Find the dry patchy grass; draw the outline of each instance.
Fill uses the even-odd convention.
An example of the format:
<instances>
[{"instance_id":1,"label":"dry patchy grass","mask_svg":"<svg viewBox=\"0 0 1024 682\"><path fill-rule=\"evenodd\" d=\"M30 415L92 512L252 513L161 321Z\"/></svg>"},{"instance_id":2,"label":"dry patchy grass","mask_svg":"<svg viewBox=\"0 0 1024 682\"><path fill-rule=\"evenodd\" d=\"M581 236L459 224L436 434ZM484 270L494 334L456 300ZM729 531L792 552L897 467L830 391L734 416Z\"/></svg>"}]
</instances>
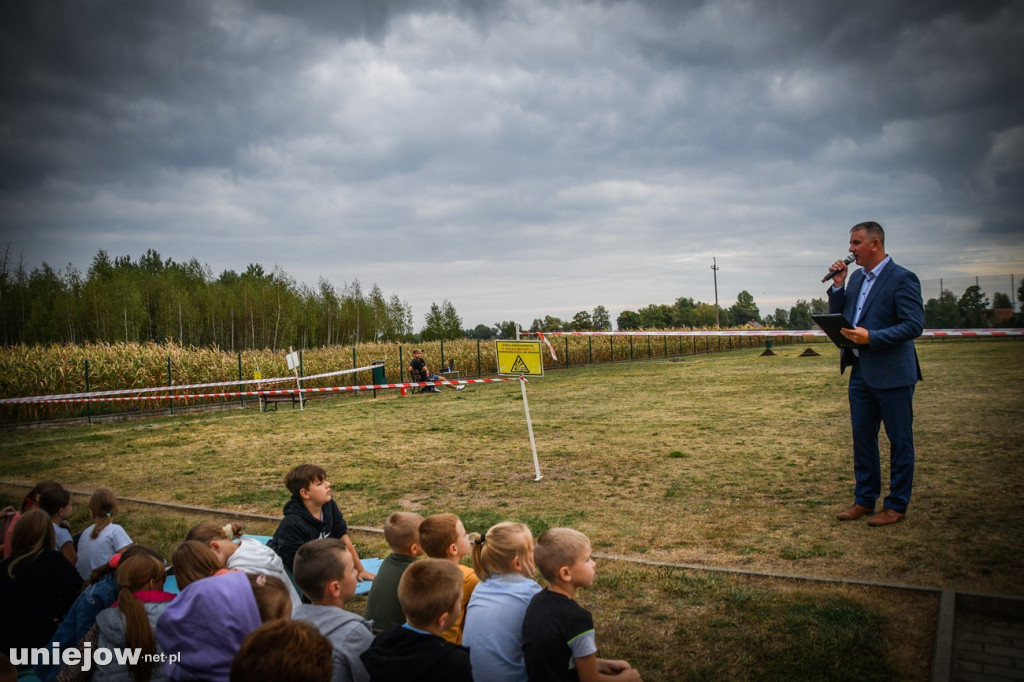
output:
<instances>
[{"instance_id":1,"label":"dry patchy grass","mask_svg":"<svg viewBox=\"0 0 1024 682\"><path fill-rule=\"evenodd\" d=\"M472 531L506 518L524 521L535 530L570 524L591 536L596 551L665 561L1024 595L1019 537L1024 536L1020 442L1024 439L1024 345L1017 341L918 343L925 380L917 389L915 426L918 454L915 493L906 522L883 530L833 520L853 497L846 384L833 351L822 348L822 357L797 357L802 347L777 348L778 357L760 357L759 351L578 368L531 381L528 394L544 479L535 483L519 387L513 383L476 386L459 393L315 401L305 410L260 414L254 410L158 419L148 422L3 432L2 479L30 482L49 476L81 490L107 484L123 495L276 515L288 495L281 484L284 472L295 464L314 460L329 470L336 499L352 524L378 526L396 509L457 512ZM800 660L798 668L825 680L857 677L850 666L862 656L883 666L865 679L925 679L935 609L929 598L844 588L802 587L603 562L598 587L582 598L598 614L599 642L651 671L650 679L785 679L774 662ZM867 631L904 636L900 651L842 624L860 619L876 624ZM362 540L378 556L384 548L373 537ZM710 581L693 597L682 586Z\"/></svg>"},{"instance_id":2,"label":"dry patchy grass","mask_svg":"<svg viewBox=\"0 0 1024 682\"><path fill-rule=\"evenodd\" d=\"M515 383L474 386L462 392L404 397L384 392L378 399L318 400L305 409L262 414L252 410L156 419L152 421L2 432L3 478L29 482L48 476L82 489L107 484L124 495L276 515L288 495L280 483L287 468L304 461L320 462L330 474L337 500L353 523L378 527L397 508L458 511L478 530L504 518L523 519L538 529L570 523L590 534L597 550L661 560L1024 593L1024 573L1016 556L1024 525L1020 443L1024 437L1024 344L1005 342L919 343L925 379L916 396L917 472L915 494L906 523L882 530L832 520L852 500L852 473L845 377L839 377L833 353L803 359L794 346L775 358L762 358L755 351L664 361L585 367L531 381L528 394L544 479L535 483L519 387Z\"/></svg>"}]
</instances>

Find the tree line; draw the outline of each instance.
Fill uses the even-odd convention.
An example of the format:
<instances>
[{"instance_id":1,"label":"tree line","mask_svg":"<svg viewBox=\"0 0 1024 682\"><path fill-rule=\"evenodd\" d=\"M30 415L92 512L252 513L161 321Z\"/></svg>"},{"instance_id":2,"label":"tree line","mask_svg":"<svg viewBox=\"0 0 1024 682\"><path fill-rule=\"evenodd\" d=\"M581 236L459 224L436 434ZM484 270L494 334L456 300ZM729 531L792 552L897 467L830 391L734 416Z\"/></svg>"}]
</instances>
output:
<instances>
[{"instance_id":1,"label":"tree line","mask_svg":"<svg viewBox=\"0 0 1024 682\"><path fill-rule=\"evenodd\" d=\"M460 316L448 300L431 304L420 330L415 330L411 306L396 294L387 297L375 283L367 292L357 279L338 288L322 277L315 288L297 282L279 267L268 273L260 264L249 264L245 271L225 270L215 277L209 267L193 258L183 263L163 258L152 248L135 260L98 251L85 274L70 265L65 270L55 270L45 263L30 271L11 262L9 245L0 259L0 341L1 345L173 341L182 345L213 346L228 350L346 345L368 342L413 341L464 338L514 338L518 324L510 320L463 330ZM828 311L825 299L799 300L793 306L762 317L752 295L744 289L728 308L680 296L673 304L652 304L636 311L624 310L615 320L618 330L738 327L754 322L773 328L808 329L814 324L810 315ZM1007 326L1023 322L1012 315L1012 303L1006 294L996 293L991 303L978 286L971 286L958 298L948 289L925 304L925 326L932 328ZM532 320L531 331L611 331L611 316L603 305L564 320L550 315ZM1024 283L1016 293L1024 305Z\"/></svg>"},{"instance_id":2,"label":"tree line","mask_svg":"<svg viewBox=\"0 0 1024 682\"><path fill-rule=\"evenodd\" d=\"M752 295L744 289L737 296L736 302L727 308L685 297L678 298L673 304L651 304L636 311L624 310L615 321L619 330L650 330L691 328L740 327L752 322L766 327L797 330L810 329L815 325L811 315L828 313L828 303L825 298L799 299L790 309L780 308L762 317ZM996 292L990 301L978 285L971 285L959 298L950 290L943 290L939 298L928 299L924 306L924 327L929 328L970 328L1005 327L1024 324L1024 312L1014 315L1012 302L1007 294ZM592 315L583 310L568 322L552 316L534 320L530 331L598 331L611 329L605 309L599 305ZM1024 311L1024 282L1016 292ZM604 315L601 325L597 324L599 309Z\"/></svg>"},{"instance_id":3,"label":"tree line","mask_svg":"<svg viewBox=\"0 0 1024 682\"><path fill-rule=\"evenodd\" d=\"M245 271L225 270L215 278L209 268L194 258L185 263L163 258L152 248L136 260L126 256L112 258L100 249L85 274L70 266L57 272L46 263L28 273L22 265L12 266L9 246L0 263L0 345L28 344L173 341L183 345L216 346L225 349L308 347L404 339L413 333L412 307L396 295L386 297L376 284L366 292L357 280L337 288L322 277L315 289L298 283L279 267L268 273L260 264L249 264Z\"/></svg>"},{"instance_id":4,"label":"tree line","mask_svg":"<svg viewBox=\"0 0 1024 682\"><path fill-rule=\"evenodd\" d=\"M978 285L969 286L959 298L950 290L943 289L938 298L930 298L925 304L925 326L929 328L969 328L1006 327L1024 324L1024 282L1016 292L1022 308L1022 313L1013 314L1013 303L1008 294L997 291L990 300Z\"/></svg>"}]
</instances>

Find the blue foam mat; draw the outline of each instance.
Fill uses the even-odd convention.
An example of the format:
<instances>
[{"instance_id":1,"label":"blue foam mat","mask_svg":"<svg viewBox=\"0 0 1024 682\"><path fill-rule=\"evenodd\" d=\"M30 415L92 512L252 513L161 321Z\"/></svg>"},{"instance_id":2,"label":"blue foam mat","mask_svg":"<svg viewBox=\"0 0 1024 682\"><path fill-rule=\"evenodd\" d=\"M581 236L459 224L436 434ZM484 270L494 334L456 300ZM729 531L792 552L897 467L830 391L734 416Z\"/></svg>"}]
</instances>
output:
<instances>
[{"instance_id":1,"label":"blue foam mat","mask_svg":"<svg viewBox=\"0 0 1024 682\"><path fill-rule=\"evenodd\" d=\"M382 563L382 559L378 558L361 558L364 569L372 573L377 573ZM176 594L180 592L174 575L167 575L165 581L164 590ZM372 581L362 581L357 584L356 592L356 596L368 594ZM244 537L259 541L265 545L271 538L271 536L245 534Z\"/></svg>"}]
</instances>

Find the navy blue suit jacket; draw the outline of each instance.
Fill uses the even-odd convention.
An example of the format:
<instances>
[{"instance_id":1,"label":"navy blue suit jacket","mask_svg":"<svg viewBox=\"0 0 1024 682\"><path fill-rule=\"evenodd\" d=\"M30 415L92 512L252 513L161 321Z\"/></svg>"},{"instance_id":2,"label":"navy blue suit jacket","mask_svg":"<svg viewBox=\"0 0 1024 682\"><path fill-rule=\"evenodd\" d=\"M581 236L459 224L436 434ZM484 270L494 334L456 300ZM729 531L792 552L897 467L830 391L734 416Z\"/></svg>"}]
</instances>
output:
<instances>
[{"instance_id":1,"label":"navy blue suit jacket","mask_svg":"<svg viewBox=\"0 0 1024 682\"><path fill-rule=\"evenodd\" d=\"M920 282L915 274L890 260L876 280L869 293L856 326L869 330L869 348L859 350L859 365L864 380L870 387L883 389L914 385L922 376L913 340L922 333L924 316ZM861 288L866 278L864 270L860 268L849 276L846 287L834 292L828 287L829 313L843 313L849 321L853 321ZM852 350L844 349L841 353L841 373L853 362Z\"/></svg>"}]
</instances>

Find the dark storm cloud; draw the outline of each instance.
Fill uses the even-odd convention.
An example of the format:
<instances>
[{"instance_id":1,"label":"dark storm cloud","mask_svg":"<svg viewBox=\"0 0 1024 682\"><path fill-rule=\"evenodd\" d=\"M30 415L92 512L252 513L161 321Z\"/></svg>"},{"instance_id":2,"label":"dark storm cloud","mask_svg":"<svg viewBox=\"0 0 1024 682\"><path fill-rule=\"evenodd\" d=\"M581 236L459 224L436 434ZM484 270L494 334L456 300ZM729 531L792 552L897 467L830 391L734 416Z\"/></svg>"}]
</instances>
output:
<instances>
[{"instance_id":1,"label":"dark storm cloud","mask_svg":"<svg viewBox=\"0 0 1024 682\"><path fill-rule=\"evenodd\" d=\"M195 256L219 269L278 263L302 281L374 281L411 299L419 315L433 296L475 307L472 322L502 317L505 300L481 301L481 293L515 278L558 283L531 316L553 307L636 306L689 294L706 300L710 256L719 256L727 286L781 299L820 295L813 283L792 284L840 254L848 225L870 216L895 225L894 242L922 265L947 263L967 243L980 251L976 266L996 252L1012 260L1002 268L1019 268L1024 169L1023 6L1020 2L641 2L454 2L125 2L61 3L45 1L4 3L0 22L0 202L3 236L37 262L86 264L99 248L136 256L152 246L179 260ZM405 273L413 265L412 242L455 265L431 288ZM766 266L758 246L769 233L790 268ZM367 268L367 251L388 267Z\"/></svg>"}]
</instances>

